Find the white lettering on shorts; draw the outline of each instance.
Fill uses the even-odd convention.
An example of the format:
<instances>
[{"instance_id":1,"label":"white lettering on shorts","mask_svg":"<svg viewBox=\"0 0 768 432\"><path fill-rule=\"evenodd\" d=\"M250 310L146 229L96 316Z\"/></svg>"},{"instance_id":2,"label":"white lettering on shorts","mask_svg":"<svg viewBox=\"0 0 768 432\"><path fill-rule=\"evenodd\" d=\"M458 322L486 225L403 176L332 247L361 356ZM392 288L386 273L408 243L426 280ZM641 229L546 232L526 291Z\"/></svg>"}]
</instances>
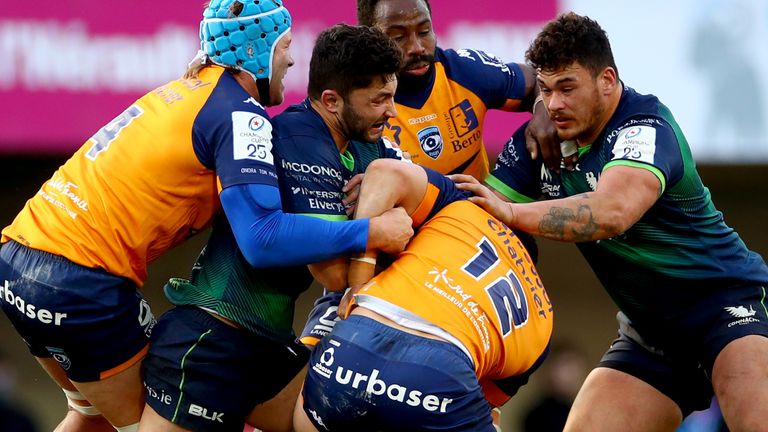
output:
<instances>
[{"instance_id":1,"label":"white lettering on shorts","mask_svg":"<svg viewBox=\"0 0 768 432\"><path fill-rule=\"evenodd\" d=\"M53 312L43 308L39 308L35 305L27 301L22 297L13 293L10 287L10 282L6 279L0 287L0 298L11 305L15 306L21 313L31 319L35 319L44 324L52 324L56 326L60 326L62 321L67 317L67 313Z\"/></svg>"},{"instance_id":2,"label":"white lettering on shorts","mask_svg":"<svg viewBox=\"0 0 768 432\"><path fill-rule=\"evenodd\" d=\"M223 412L212 411L210 415L207 408L194 404L190 404L188 411L190 415L201 417L207 420L212 421L216 421L223 424L223 420L222 418L224 414Z\"/></svg>"},{"instance_id":3,"label":"white lettering on shorts","mask_svg":"<svg viewBox=\"0 0 768 432\"><path fill-rule=\"evenodd\" d=\"M148 385L144 381L144 385L147 391L148 396L155 399L161 403L170 406L174 402L173 397L169 394L165 393L164 388L159 391L152 387Z\"/></svg>"},{"instance_id":4,"label":"white lettering on shorts","mask_svg":"<svg viewBox=\"0 0 768 432\"><path fill-rule=\"evenodd\" d=\"M410 389L406 386L396 383L390 384L379 378L380 371L374 367L368 375L338 365L333 369L335 351L334 347L329 347L321 354L319 362L315 363L312 367L318 374L343 386L350 386L354 389L364 389L368 397L377 396L386 397L393 401L406 404L413 407L420 407L429 412L436 412L445 413L449 404L454 400L431 394L425 394L422 390ZM338 347L342 345L337 341L332 339L330 343Z\"/></svg>"}]
</instances>

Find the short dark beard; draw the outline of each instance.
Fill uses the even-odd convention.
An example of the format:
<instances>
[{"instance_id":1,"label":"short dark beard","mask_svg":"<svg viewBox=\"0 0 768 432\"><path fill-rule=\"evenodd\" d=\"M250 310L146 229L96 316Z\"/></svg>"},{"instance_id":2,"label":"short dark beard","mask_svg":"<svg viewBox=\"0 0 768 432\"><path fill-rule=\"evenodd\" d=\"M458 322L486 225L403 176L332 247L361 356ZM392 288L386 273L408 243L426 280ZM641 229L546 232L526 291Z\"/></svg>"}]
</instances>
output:
<instances>
[{"instance_id":1,"label":"short dark beard","mask_svg":"<svg viewBox=\"0 0 768 432\"><path fill-rule=\"evenodd\" d=\"M350 106L349 101L346 101L342 109L339 118L340 122L340 126L347 140L353 140L363 142L370 142L366 132L367 129L361 129L364 127L363 120Z\"/></svg>"},{"instance_id":2,"label":"short dark beard","mask_svg":"<svg viewBox=\"0 0 768 432\"><path fill-rule=\"evenodd\" d=\"M408 93L417 92L423 89L433 79L434 73L435 55L426 54L412 59L405 64L402 69L404 71L410 67L419 63L427 62L430 66L430 67L427 73L421 76L414 76L403 72L398 75L398 91L402 91Z\"/></svg>"}]
</instances>

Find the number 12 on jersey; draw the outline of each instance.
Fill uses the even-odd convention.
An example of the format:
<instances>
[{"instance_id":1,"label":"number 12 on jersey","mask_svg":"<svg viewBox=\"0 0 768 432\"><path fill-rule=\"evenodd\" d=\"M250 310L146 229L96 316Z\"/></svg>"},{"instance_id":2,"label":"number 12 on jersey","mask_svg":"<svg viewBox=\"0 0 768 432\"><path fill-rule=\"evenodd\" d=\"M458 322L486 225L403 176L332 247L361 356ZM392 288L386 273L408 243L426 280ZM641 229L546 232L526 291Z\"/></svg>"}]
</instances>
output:
<instances>
[{"instance_id":1,"label":"number 12 on jersey","mask_svg":"<svg viewBox=\"0 0 768 432\"><path fill-rule=\"evenodd\" d=\"M517 329L523 326L528 322L529 316L528 302L526 296L526 291L515 272L511 270L504 275L498 277L486 285L484 289L491 301L501 325L502 336L506 337L510 334L513 328ZM486 236L477 243L478 251L461 269L478 281L482 279L495 267L501 262L499 255L494 246Z\"/></svg>"}]
</instances>

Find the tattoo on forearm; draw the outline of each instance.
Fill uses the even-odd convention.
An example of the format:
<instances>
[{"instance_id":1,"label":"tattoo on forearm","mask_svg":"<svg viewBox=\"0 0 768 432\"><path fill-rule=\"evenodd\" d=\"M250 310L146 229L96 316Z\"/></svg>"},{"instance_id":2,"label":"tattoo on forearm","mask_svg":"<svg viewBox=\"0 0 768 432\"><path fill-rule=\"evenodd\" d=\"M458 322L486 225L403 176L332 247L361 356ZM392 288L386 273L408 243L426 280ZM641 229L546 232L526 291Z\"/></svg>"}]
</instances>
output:
<instances>
[{"instance_id":1,"label":"tattoo on forearm","mask_svg":"<svg viewBox=\"0 0 768 432\"><path fill-rule=\"evenodd\" d=\"M600 228L592 213L591 207L586 204L580 204L577 208L575 212L571 208L563 207L552 207L548 213L541 220L539 224L539 230L542 234L558 240L562 240L578 242L589 241L593 239L594 235Z\"/></svg>"}]
</instances>

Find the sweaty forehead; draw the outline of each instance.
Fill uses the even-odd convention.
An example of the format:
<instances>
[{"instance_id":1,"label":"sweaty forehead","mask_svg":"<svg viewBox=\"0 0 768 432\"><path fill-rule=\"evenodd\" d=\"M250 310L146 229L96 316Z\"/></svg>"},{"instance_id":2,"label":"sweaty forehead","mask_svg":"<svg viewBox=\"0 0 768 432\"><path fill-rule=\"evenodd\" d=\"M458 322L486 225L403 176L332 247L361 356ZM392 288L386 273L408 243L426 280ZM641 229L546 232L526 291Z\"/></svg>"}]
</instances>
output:
<instances>
[{"instance_id":1,"label":"sweaty forehead","mask_svg":"<svg viewBox=\"0 0 768 432\"><path fill-rule=\"evenodd\" d=\"M374 21L376 25L383 28L398 27L404 27L422 24L431 20L428 8L424 2L420 0L380 0L376 6L374 16Z\"/></svg>"}]
</instances>

